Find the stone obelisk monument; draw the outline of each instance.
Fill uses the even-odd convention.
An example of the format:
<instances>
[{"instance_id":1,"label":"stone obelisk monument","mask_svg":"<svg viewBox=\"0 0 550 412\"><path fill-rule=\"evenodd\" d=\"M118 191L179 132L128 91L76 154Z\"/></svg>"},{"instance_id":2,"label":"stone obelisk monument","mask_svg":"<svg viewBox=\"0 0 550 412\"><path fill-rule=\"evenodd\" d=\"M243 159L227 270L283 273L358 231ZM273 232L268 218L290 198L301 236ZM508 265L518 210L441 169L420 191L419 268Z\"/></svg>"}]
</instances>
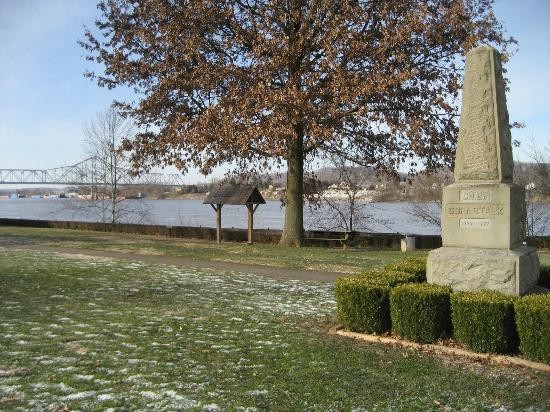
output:
<instances>
[{"instance_id":1,"label":"stone obelisk monument","mask_svg":"<svg viewBox=\"0 0 550 412\"><path fill-rule=\"evenodd\" d=\"M429 252L427 278L430 283L449 285L455 290L471 290L490 289L509 294L523 295L537 284L540 267L535 248L524 245L526 208L524 188L512 183L513 169L511 139L500 55L493 47L483 45L472 50L467 54L459 132L454 173L455 183L444 188L442 210L442 237L443 247Z\"/></svg>"}]
</instances>

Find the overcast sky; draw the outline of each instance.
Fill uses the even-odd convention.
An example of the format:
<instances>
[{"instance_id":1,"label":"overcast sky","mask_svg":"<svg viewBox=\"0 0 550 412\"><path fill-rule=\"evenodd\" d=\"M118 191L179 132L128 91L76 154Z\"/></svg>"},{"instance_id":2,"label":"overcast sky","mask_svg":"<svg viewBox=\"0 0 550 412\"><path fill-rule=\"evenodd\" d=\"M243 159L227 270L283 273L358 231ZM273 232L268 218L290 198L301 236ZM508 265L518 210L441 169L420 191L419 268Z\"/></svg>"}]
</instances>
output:
<instances>
[{"instance_id":1,"label":"overcast sky","mask_svg":"<svg viewBox=\"0 0 550 412\"><path fill-rule=\"evenodd\" d=\"M48 168L73 164L84 158L82 126L84 122L109 105L113 99L122 97L123 91L109 91L84 78L81 74L91 65L83 59L84 53L76 41L83 38L83 26L92 26L97 15L96 0L0 0L0 168ZM504 24L508 33L519 41L519 51L511 59L507 66L512 89L507 96L511 121L525 122L527 128L513 131L514 138L524 141L532 135L541 145L550 141L550 0L496 0L495 13ZM187 183L202 179L196 172L186 176ZM521 147L515 156L523 156Z\"/></svg>"}]
</instances>

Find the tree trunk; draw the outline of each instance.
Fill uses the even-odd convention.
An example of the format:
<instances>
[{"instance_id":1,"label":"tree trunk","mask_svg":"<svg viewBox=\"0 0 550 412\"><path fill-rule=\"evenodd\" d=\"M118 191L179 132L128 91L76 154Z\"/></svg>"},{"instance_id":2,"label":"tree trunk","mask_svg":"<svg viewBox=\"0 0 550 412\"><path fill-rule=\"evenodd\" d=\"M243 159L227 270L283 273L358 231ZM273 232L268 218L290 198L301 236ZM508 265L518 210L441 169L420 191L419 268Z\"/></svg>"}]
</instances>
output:
<instances>
[{"instance_id":1,"label":"tree trunk","mask_svg":"<svg viewBox=\"0 0 550 412\"><path fill-rule=\"evenodd\" d=\"M303 128L297 128L295 138L289 143L287 160L288 168L287 175L286 198L285 216L284 225L282 236L279 244L285 246L291 246L300 247L303 243L303 167L304 163L303 152Z\"/></svg>"},{"instance_id":2,"label":"tree trunk","mask_svg":"<svg viewBox=\"0 0 550 412\"><path fill-rule=\"evenodd\" d=\"M111 152L110 157L111 155L110 164L111 169L110 171L111 177L110 175L111 181L111 223L114 224L116 223L116 198L118 193L117 186L117 168L116 159L114 156L113 149L111 146Z\"/></svg>"},{"instance_id":3,"label":"tree trunk","mask_svg":"<svg viewBox=\"0 0 550 412\"><path fill-rule=\"evenodd\" d=\"M350 202L350 208L349 227L349 232L353 232L353 224L355 208L355 203L354 194Z\"/></svg>"}]
</instances>

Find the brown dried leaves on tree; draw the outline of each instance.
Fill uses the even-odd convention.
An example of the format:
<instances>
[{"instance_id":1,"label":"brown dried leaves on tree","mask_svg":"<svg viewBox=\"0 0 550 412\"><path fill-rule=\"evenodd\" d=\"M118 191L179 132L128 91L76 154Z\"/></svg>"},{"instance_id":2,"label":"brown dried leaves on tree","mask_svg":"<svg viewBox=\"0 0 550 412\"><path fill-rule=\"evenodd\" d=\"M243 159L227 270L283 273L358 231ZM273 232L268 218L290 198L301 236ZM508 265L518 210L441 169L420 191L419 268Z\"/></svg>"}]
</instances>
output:
<instances>
[{"instance_id":1,"label":"brown dried leaves on tree","mask_svg":"<svg viewBox=\"0 0 550 412\"><path fill-rule=\"evenodd\" d=\"M134 88L138 97L137 102L119 102L119 107L135 118L143 132L124 146L132 152L132 161L138 170L153 165L174 165L183 171L192 165L207 173L224 162L233 162L241 167L262 169L284 161L289 164L287 211L283 241L288 244L299 244L301 240L303 162L322 152L331 152L364 165L392 168L413 156L421 158L430 169L451 162L456 136L455 119L463 53L483 41L505 49L513 40L504 38L501 27L492 14L492 0L378 0L374 1L292 0L181 0L105 0L98 5L103 16L96 22L97 30L88 32L82 44L88 51L88 58L105 66L103 73L87 73L102 86L113 87L124 85Z\"/></svg>"}]
</instances>

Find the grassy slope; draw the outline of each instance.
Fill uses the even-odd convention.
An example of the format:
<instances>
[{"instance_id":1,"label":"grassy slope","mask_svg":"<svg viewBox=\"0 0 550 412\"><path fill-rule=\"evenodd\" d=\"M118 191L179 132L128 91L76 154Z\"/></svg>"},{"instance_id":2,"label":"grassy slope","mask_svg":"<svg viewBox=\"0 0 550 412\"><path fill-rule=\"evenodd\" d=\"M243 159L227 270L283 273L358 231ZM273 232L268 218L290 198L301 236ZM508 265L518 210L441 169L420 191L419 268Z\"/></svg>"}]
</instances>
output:
<instances>
[{"instance_id":1,"label":"grassy slope","mask_svg":"<svg viewBox=\"0 0 550 412\"><path fill-rule=\"evenodd\" d=\"M333 287L327 284L275 280L249 275L212 273L137 263L66 258L47 253L0 250L0 410L63 408L87 410L122 407L150 410L202 410L210 404L210 409L233 410L250 407L260 410L441 410L485 410L550 409L550 376L525 370L438 359L425 354L382 346L364 344L325 335L324 319L334 314Z\"/></svg>"}]
</instances>

